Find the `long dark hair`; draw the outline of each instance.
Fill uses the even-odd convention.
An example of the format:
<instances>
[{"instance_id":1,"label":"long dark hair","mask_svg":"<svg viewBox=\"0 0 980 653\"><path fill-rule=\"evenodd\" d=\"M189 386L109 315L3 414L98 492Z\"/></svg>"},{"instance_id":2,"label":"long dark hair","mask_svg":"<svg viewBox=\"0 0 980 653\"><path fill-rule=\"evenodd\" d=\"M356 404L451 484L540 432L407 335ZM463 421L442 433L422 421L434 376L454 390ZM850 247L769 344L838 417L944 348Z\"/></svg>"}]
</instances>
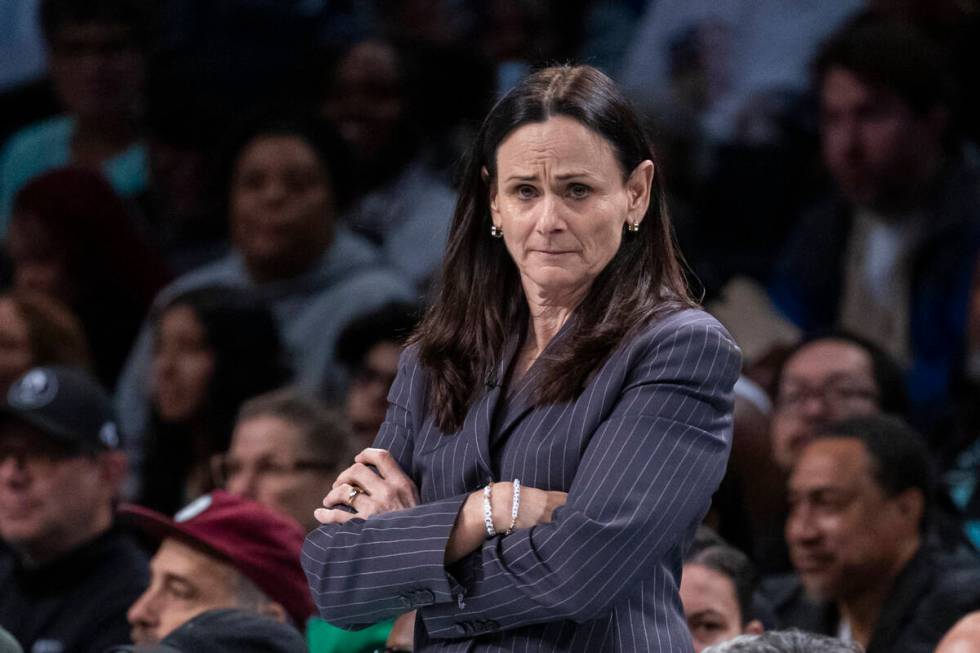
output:
<instances>
[{"instance_id":1,"label":"long dark hair","mask_svg":"<svg viewBox=\"0 0 980 653\"><path fill-rule=\"evenodd\" d=\"M612 147L626 180L639 163L656 158L634 112L610 78L590 66L560 66L543 69L528 77L495 105L482 125L464 163L459 195L435 300L412 340L418 345L420 361L430 371L430 398L438 427L447 434L459 430L468 409L501 356L508 336L525 330L529 313L517 269L502 243L490 237L489 185L496 178L496 153L501 142L518 127L560 115L573 118L604 138ZM660 168L655 173L650 206L636 233L626 234L616 255L594 281L572 319L571 332L548 355L535 397L538 404L571 401L581 393L588 379L631 330L665 313L695 304L687 288L668 215ZM486 182L480 172L484 167L489 173Z\"/></svg>"},{"instance_id":2,"label":"long dark hair","mask_svg":"<svg viewBox=\"0 0 980 653\"><path fill-rule=\"evenodd\" d=\"M289 382L290 376L278 326L271 311L247 290L220 286L189 290L173 298L153 314L157 329L164 314L177 307L189 307L202 325L209 346L214 353L214 373L208 384L207 395L193 424L164 422L155 406L151 406L151 420L145 476L141 504L172 514L190 497L183 496L184 485L194 465L206 463L211 454L225 451L229 444L237 412L245 401L281 387Z\"/></svg>"}]
</instances>

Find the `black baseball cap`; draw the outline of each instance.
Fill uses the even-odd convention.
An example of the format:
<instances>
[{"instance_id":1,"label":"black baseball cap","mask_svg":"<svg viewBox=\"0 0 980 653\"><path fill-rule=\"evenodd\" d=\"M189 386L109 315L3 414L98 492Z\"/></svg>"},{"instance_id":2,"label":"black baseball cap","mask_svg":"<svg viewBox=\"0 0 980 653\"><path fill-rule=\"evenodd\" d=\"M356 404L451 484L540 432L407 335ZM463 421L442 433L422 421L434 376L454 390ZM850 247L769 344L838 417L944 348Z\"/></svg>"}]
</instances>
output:
<instances>
[{"instance_id":1,"label":"black baseball cap","mask_svg":"<svg viewBox=\"0 0 980 653\"><path fill-rule=\"evenodd\" d=\"M307 653L305 639L295 628L256 613L233 609L220 609L205 612L193 618L174 630L157 645L134 645L111 648L107 653L239 653L247 651L261 651L265 653Z\"/></svg>"},{"instance_id":2,"label":"black baseball cap","mask_svg":"<svg viewBox=\"0 0 980 653\"><path fill-rule=\"evenodd\" d=\"M0 409L0 418L15 418L35 427L59 443L84 449L118 449L122 442L109 395L89 373L79 368L64 366L46 366L31 369L12 384Z\"/></svg>"}]
</instances>

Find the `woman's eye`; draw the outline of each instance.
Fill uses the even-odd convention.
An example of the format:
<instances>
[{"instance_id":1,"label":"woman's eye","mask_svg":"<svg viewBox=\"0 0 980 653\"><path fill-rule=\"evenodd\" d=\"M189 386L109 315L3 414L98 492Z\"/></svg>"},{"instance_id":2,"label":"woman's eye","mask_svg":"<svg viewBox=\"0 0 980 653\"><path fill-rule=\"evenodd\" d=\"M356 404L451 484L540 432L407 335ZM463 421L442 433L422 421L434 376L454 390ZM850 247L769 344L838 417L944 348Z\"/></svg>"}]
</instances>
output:
<instances>
[{"instance_id":1,"label":"woman's eye","mask_svg":"<svg viewBox=\"0 0 980 653\"><path fill-rule=\"evenodd\" d=\"M524 199L529 199L534 197L536 193L535 188L529 185L522 185L517 187L516 192L519 198Z\"/></svg>"},{"instance_id":2,"label":"woman's eye","mask_svg":"<svg viewBox=\"0 0 980 653\"><path fill-rule=\"evenodd\" d=\"M587 186L582 184L572 184L569 188L569 194L572 198L579 199L583 199L589 195L591 189Z\"/></svg>"}]
</instances>

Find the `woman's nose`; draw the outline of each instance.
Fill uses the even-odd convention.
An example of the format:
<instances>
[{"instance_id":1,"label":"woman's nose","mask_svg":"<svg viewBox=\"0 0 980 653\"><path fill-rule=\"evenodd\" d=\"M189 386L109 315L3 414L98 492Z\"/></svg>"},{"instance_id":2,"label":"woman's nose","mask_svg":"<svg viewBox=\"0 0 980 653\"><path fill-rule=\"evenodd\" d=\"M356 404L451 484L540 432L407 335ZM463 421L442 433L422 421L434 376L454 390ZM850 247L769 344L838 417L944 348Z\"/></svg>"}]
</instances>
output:
<instances>
[{"instance_id":1,"label":"woman's nose","mask_svg":"<svg viewBox=\"0 0 980 653\"><path fill-rule=\"evenodd\" d=\"M563 205L560 198L551 193L546 192L537 206L538 212L536 223L536 229L541 233L550 233L563 230L566 226L563 217Z\"/></svg>"}]
</instances>

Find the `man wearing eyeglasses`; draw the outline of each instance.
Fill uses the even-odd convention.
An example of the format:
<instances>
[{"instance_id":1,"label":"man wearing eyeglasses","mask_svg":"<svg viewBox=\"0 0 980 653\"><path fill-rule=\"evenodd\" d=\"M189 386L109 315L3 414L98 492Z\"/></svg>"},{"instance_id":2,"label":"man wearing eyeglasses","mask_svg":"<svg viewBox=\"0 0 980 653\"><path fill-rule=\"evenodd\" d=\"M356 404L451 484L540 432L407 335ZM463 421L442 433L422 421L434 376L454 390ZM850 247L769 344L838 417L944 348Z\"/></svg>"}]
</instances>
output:
<instances>
[{"instance_id":1,"label":"man wearing eyeglasses","mask_svg":"<svg viewBox=\"0 0 980 653\"><path fill-rule=\"evenodd\" d=\"M818 430L840 419L883 413L906 415L906 400L901 369L887 354L874 345L858 337L844 333L836 333L807 340L791 352L776 376L774 409L770 429L773 460L786 474L791 470L803 448Z\"/></svg>"},{"instance_id":2,"label":"man wearing eyeglasses","mask_svg":"<svg viewBox=\"0 0 980 653\"><path fill-rule=\"evenodd\" d=\"M0 538L10 548L0 550L0 626L12 632L27 653L101 653L106 647L130 643L126 610L148 584L147 557L130 537L115 527L115 504L127 466L107 395L85 372L65 367L33 368L12 385L0 410Z\"/></svg>"}]
</instances>

